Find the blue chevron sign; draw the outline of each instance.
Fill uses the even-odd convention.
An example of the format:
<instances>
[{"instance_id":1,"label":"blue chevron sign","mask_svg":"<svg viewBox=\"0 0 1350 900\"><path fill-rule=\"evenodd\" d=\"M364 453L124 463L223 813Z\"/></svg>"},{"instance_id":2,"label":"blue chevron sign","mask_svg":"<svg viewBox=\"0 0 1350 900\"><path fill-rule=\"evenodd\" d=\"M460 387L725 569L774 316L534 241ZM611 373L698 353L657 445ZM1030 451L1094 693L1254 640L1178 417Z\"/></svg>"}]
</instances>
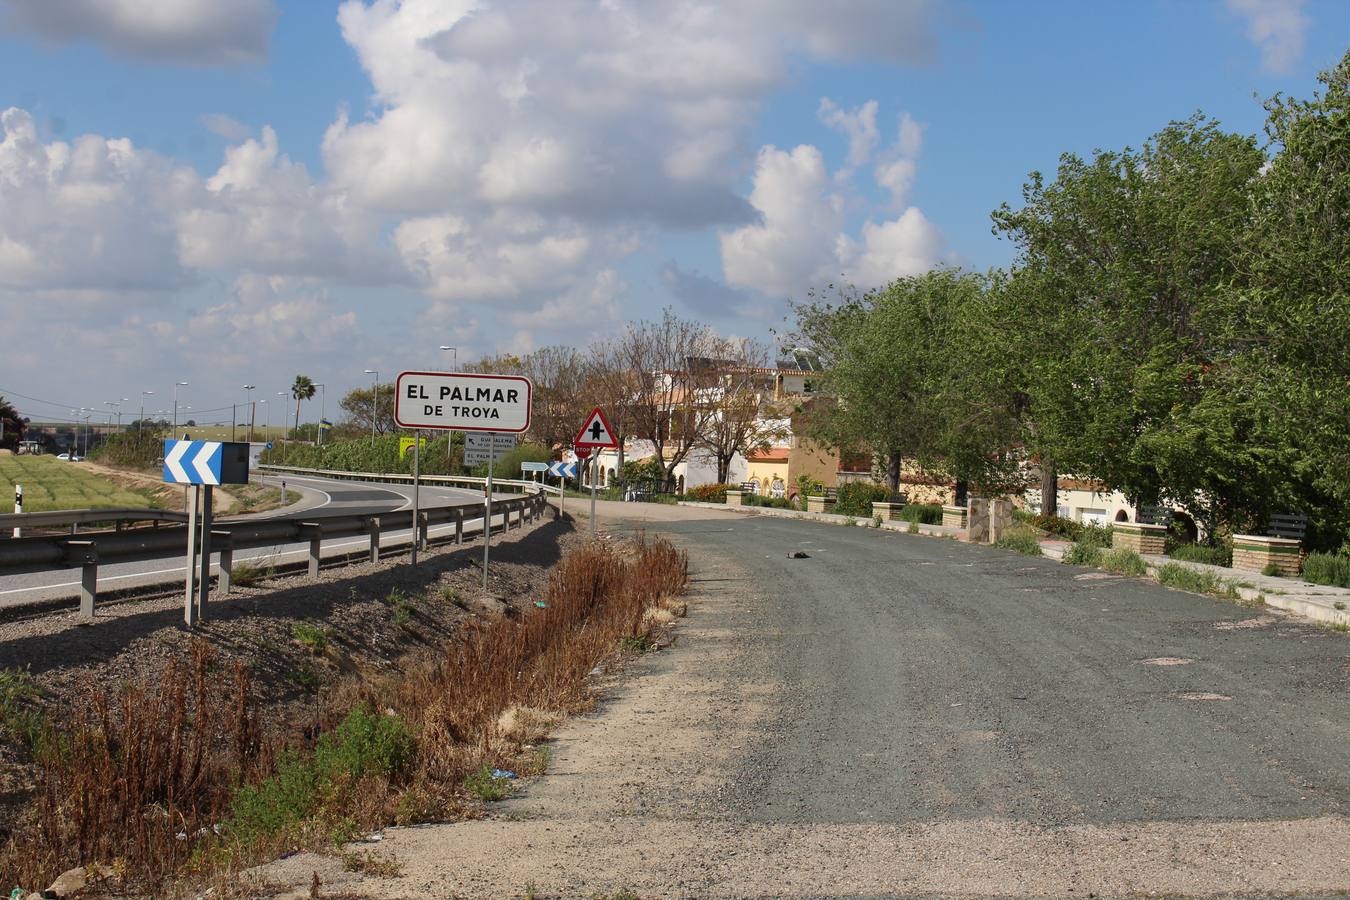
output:
<instances>
[{"instance_id":1,"label":"blue chevron sign","mask_svg":"<svg viewBox=\"0 0 1350 900\"><path fill-rule=\"evenodd\" d=\"M566 463L559 461L555 461L550 464L548 468L548 474L553 477L576 478L576 462Z\"/></svg>"},{"instance_id":2,"label":"blue chevron sign","mask_svg":"<svg viewBox=\"0 0 1350 900\"><path fill-rule=\"evenodd\" d=\"M205 485L234 484L246 484L248 479L249 444L242 442L227 442L180 440L164 440L163 481L167 483Z\"/></svg>"}]
</instances>

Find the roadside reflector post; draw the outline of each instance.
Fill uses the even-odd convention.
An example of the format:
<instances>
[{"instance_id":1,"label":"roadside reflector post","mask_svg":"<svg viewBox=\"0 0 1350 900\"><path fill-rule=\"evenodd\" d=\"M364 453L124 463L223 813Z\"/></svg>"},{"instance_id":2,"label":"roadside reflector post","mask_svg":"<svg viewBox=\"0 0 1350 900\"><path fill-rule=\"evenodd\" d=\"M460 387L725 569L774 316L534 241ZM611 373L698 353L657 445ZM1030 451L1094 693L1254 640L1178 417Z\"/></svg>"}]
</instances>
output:
<instances>
[{"instance_id":1,"label":"roadside reflector post","mask_svg":"<svg viewBox=\"0 0 1350 900\"><path fill-rule=\"evenodd\" d=\"M318 578L321 560L322 527L320 523L314 522L302 522L299 527L299 533L302 538L308 540L308 577L313 578Z\"/></svg>"},{"instance_id":2,"label":"roadside reflector post","mask_svg":"<svg viewBox=\"0 0 1350 900\"><path fill-rule=\"evenodd\" d=\"M23 513L23 490L22 485L15 483L15 504L14 513ZM15 526L12 533L14 538L18 538L22 537L22 527Z\"/></svg>"},{"instance_id":3,"label":"roadside reflector post","mask_svg":"<svg viewBox=\"0 0 1350 900\"><path fill-rule=\"evenodd\" d=\"M371 517L368 521L367 525L370 537L369 556L369 562L374 563L379 562L380 554L380 521L379 517Z\"/></svg>"},{"instance_id":4,"label":"roadside reflector post","mask_svg":"<svg viewBox=\"0 0 1350 900\"><path fill-rule=\"evenodd\" d=\"M212 531L212 544L218 548L219 560L218 590L221 595L226 595L230 593L232 586L233 549L231 532L225 531Z\"/></svg>"},{"instance_id":5,"label":"roadside reflector post","mask_svg":"<svg viewBox=\"0 0 1350 900\"><path fill-rule=\"evenodd\" d=\"M429 546L429 513L425 512L420 512L417 516L417 543L423 551Z\"/></svg>"},{"instance_id":6,"label":"roadside reflector post","mask_svg":"<svg viewBox=\"0 0 1350 900\"><path fill-rule=\"evenodd\" d=\"M67 561L81 565L80 620L86 624L94 619L97 590L97 553L95 541L68 541L66 545Z\"/></svg>"}]
</instances>

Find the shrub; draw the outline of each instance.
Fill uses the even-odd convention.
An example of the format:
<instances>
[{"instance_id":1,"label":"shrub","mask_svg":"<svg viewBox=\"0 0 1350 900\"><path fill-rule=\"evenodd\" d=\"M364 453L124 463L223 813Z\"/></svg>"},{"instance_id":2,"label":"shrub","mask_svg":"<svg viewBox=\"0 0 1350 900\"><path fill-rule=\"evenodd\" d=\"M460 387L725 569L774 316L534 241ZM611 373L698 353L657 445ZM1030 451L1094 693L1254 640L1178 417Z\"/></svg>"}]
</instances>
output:
<instances>
[{"instance_id":1,"label":"shrub","mask_svg":"<svg viewBox=\"0 0 1350 900\"><path fill-rule=\"evenodd\" d=\"M686 498L693 501L716 503L725 503L727 490L738 490L740 486L727 483L713 483L695 486L687 491Z\"/></svg>"},{"instance_id":2,"label":"shrub","mask_svg":"<svg viewBox=\"0 0 1350 900\"><path fill-rule=\"evenodd\" d=\"M1138 553L1129 549L1112 549L1103 551L1098 564L1103 568L1114 573L1129 576L1141 576L1147 574L1147 565Z\"/></svg>"},{"instance_id":3,"label":"shrub","mask_svg":"<svg viewBox=\"0 0 1350 900\"><path fill-rule=\"evenodd\" d=\"M1072 544L1065 553L1063 560L1064 564L1091 567L1099 565L1104 551L1103 548L1092 543L1079 541Z\"/></svg>"},{"instance_id":4,"label":"shrub","mask_svg":"<svg viewBox=\"0 0 1350 900\"><path fill-rule=\"evenodd\" d=\"M1261 575L1269 577L1279 577L1282 575L1282 571L1278 564L1272 562L1267 564L1262 568Z\"/></svg>"},{"instance_id":5,"label":"shrub","mask_svg":"<svg viewBox=\"0 0 1350 900\"><path fill-rule=\"evenodd\" d=\"M405 774L414 760L415 746L413 738L399 716L378 714L364 707L357 707L346 716L337 728L321 737L315 747L314 762L320 774L327 778L342 776L358 779L370 775L376 775L393 780Z\"/></svg>"},{"instance_id":6,"label":"shrub","mask_svg":"<svg viewBox=\"0 0 1350 900\"><path fill-rule=\"evenodd\" d=\"M1037 535L1035 531L1024 526L1016 526L1008 530L993 546L1031 556L1041 556L1042 553Z\"/></svg>"},{"instance_id":7,"label":"shrub","mask_svg":"<svg viewBox=\"0 0 1350 900\"><path fill-rule=\"evenodd\" d=\"M1034 515L1018 510L1014 510L1014 518L1041 530L1049 535L1102 548L1110 548L1112 541L1112 528L1108 525L1100 526L1093 523L1082 523L1054 515Z\"/></svg>"},{"instance_id":8,"label":"shrub","mask_svg":"<svg viewBox=\"0 0 1350 900\"><path fill-rule=\"evenodd\" d=\"M494 776L492 767L485 763L481 768L467 777L464 782L465 788L472 794L480 799L487 802L503 800L510 796L512 790L510 778Z\"/></svg>"},{"instance_id":9,"label":"shrub","mask_svg":"<svg viewBox=\"0 0 1350 900\"><path fill-rule=\"evenodd\" d=\"M786 509L794 509L791 501L786 498L767 497L758 495L745 495L742 499L743 505L767 508Z\"/></svg>"},{"instance_id":10,"label":"shrub","mask_svg":"<svg viewBox=\"0 0 1350 900\"><path fill-rule=\"evenodd\" d=\"M1208 546L1199 544L1180 544L1169 551L1168 555L1179 560L1223 567L1230 567L1232 558L1232 552L1231 545Z\"/></svg>"},{"instance_id":11,"label":"shrub","mask_svg":"<svg viewBox=\"0 0 1350 900\"><path fill-rule=\"evenodd\" d=\"M1200 594L1214 594L1222 592L1223 582L1214 572L1194 569L1174 563L1166 563L1159 567L1156 573L1159 583L1171 587Z\"/></svg>"},{"instance_id":12,"label":"shrub","mask_svg":"<svg viewBox=\"0 0 1350 900\"><path fill-rule=\"evenodd\" d=\"M140 432L132 431L111 435L89 452L90 458L101 463L124 468L147 469L155 468L163 454L164 435L153 429L147 429Z\"/></svg>"},{"instance_id":13,"label":"shrub","mask_svg":"<svg viewBox=\"0 0 1350 900\"><path fill-rule=\"evenodd\" d=\"M872 513L872 502L885 502L891 498L891 493L884 486L863 482L848 482L840 485L837 490L837 498L834 510L835 514L871 517Z\"/></svg>"},{"instance_id":14,"label":"shrub","mask_svg":"<svg viewBox=\"0 0 1350 900\"><path fill-rule=\"evenodd\" d=\"M1350 555L1343 553L1326 553L1314 552L1308 554L1303 563L1302 574L1304 579L1313 583L1350 588Z\"/></svg>"},{"instance_id":15,"label":"shrub","mask_svg":"<svg viewBox=\"0 0 1350 900\"><path fill-rule=\"evenodd\" d=\"M818 496L823 494L824 490L824 486L822 482L807 475L803 474L797 477L796 481L799 497L804 498L808 496Z\"/></svg>"},{"instance_id":16,"label":"shrub","mask_svg":"<svg viewBox=\"0 0 1350 900\"><path fill-rule=\"evenodd\" d=\"M900 514L901 519L912 523L936 525L940 525L942 521L942 507L938 504L908 504L902 510Z\"/></svg>"}]
</instances>

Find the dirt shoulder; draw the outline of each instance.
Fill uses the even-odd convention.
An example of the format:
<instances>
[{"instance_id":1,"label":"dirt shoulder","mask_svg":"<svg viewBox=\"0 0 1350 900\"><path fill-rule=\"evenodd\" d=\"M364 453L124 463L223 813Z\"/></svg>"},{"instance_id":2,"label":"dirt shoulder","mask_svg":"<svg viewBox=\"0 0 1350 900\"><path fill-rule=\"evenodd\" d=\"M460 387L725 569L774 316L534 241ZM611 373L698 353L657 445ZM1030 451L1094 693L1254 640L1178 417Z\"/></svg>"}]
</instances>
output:
<instances>
[{"instance_id":1,"label":"dirt shoulder","mask_svg":"<svg viewBox=\"0 0 1350 900\"><path fill-rule=\"evenodd\" d=\"M783 652L784 626L764 615L766 597L730 544L713 551L705 540L691 557L690 615L680 624L673 648L645 655L608 688L608 700L587 716L569 721L556 736L550 770L479 821L386 830L378 840L355 848L378 853L398 875L382 877L347 871L338 859L301 853L257 871L278 896L307 897L316 872L324 895L379 898L639 895L717 897L897 895L992 896L1284 895L1344 890L1350 880L1350 822L1335 816L1279 821L1205 821L1046 826L1013 819L951 818L909 823L751 821L739 807L747 748L775 742L775 707L782 709L785 687L771 676L771 658ZM632 526L668 519L707 521L699 530L718 529L730 516L714 512L613 504L600 514L624 515ZM821 760L819 767L849 766L848 759Z\"/></svg>"}]
</instances>

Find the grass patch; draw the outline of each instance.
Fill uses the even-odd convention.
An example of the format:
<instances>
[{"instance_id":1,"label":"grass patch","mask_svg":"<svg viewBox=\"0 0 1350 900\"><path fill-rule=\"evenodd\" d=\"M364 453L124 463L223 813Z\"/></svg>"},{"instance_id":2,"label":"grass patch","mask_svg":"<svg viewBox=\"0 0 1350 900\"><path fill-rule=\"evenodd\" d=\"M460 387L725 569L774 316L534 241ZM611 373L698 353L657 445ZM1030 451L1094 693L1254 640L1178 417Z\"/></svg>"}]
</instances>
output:
<instances>
[{"instance_id":1,"label":"grass patch","mask_svg":"<svg viewBox=\"0 0 1350 900\"><path fill-rule=\"evenodd\" d=\"M293 639L316 655L321 655L325 653L329 642L329 634L326 628L312 623L298 622L293 625L291 630Z\"/></svg>"},{"instance_id":2,"label":"grass patch","mask_svg":"<svg viewBox=\"0 0 1350 900\"><path fill-rule=\"evenodd\" d=\"M1303 561L1302 576L1307 581L1318 584L1350 588L1350 555L1343 550L1338 553L1311 552Z\"/></svg>"},{"instance_id":3,"label":"grass patch","mask_svg":"<svg viewBox=\"0 0 1350 900\"><path fill-rule=\"evenodd\" d=\"M458 608L467 610L468 604L455 588L449 585L442 585L439 591L441 598L446 602Z\"/></svg>"},{"instance_id":4,"label":"grass patch","mask_svg":"<svg viewBox=\"0 0 1350 900\"><path fill-rule=\"evenodd\" d=\"M410 624L415 606L413 599L398 587L394 587L384 599L384 602L391 606L393 613L393 620L395 625L402 627Z\"/></svg>"},{"instance_id":5,"label":"grass patch","mask_svg":"<svg viewBox=\"0 0 1350 900\"><path fill-rule=\"evenodd\" d=\"M1042 552L1036 530L1023 526L1016 526L1011 528L993 544L996 547L1030 556L1041 556Z\"/></svg>"},{"instance_id":6,"label":"grass patch","mask_svg":"<svg viewBox=\"0 0 1350 900\"><path fill-rule=\"evenodd\" d=\"M920 534L919 522L915 521L910 521L907 527L907 533L912 534Z\"/></svg>"},{"instance_id":7,"label":"grass patch","mask_svg":"<svg viewBox=\"0 0 1350 900\"><path fill-rule=\"evenodd\" d=\"M1170 587L1195 593L1205 594L1224 599L1239 601L1243 600L1236 584L1226 580L1212 572L1194 569L1175 563L1165 563L1157 569L1156 576L1160 584ZM1264 605L1263 599L1253 605Z\"/></svg>"},{"instance_id":8,"label":"grass patch","mask_svg":"<svg viewBox=\"0 0 1350 900\"><path fill-rule=\"evenodd\" d=\"M342 852L341 858L345 871L367 874L377 877L392 878L402 874L402 865L392 855L368 850Z\"/></svg>"},{"instance_id":9,"label":"grass patch","mask_svg":"<svg viewBox=\"0 0 1350 900\"><path fill-rule=\"evenodd\" d=\"M255 585L271 574L271 569L264 570L263 568L247 563L239 563L232 566L230 572L232 585L247 587Z\"/></svg>"},{"instance_id":10,"label":"grass patch","mask_svg":"<svg viewBox=\"0 0 1350 900\"><path fill-rule=\"evenodd\" d=\"M1098 562L1099 566L1116 574L1134 577L1145 575L1148 571L1146 563L1137 552L1127 549L1112 549L1103 551Z\"/></svg>"},{"instance_id":11,"label":"grass patch","mask_svg":"<svg viewBox=\"0 0 1350 900\"><path fill-rule=\"evenodd\" d=\"M0 456L0 513L12 513L15 483L23 486L25 512L91 508L157 508L164 505L149 492L126 488L107 478L94 474L82 464L61 461L50 455Z\"/></svg>"},{"instance_id":12,"label":"grass patch","mask_svg":"<svg viewBox=\"0 0 1350 900\"><path fill-rule=\"evenodd\" d=\"M618 644L620 650L625 653L636 654L640 655L649 651L653 646L648 636L644 634L640 635L627 635L620 638Z\"/></svg>"},{"instance_id":13,"label":"grass patch","mask_svg":"<svg viewBox=\"0 0 1350 900\"><path fill-rule=\"evenodd\" d=\"M45 720L40 704L40 693L28 670L12 669L0 670L0 727L30 749L35 747L42 732Z\"/></svg>"}]
</instances>

